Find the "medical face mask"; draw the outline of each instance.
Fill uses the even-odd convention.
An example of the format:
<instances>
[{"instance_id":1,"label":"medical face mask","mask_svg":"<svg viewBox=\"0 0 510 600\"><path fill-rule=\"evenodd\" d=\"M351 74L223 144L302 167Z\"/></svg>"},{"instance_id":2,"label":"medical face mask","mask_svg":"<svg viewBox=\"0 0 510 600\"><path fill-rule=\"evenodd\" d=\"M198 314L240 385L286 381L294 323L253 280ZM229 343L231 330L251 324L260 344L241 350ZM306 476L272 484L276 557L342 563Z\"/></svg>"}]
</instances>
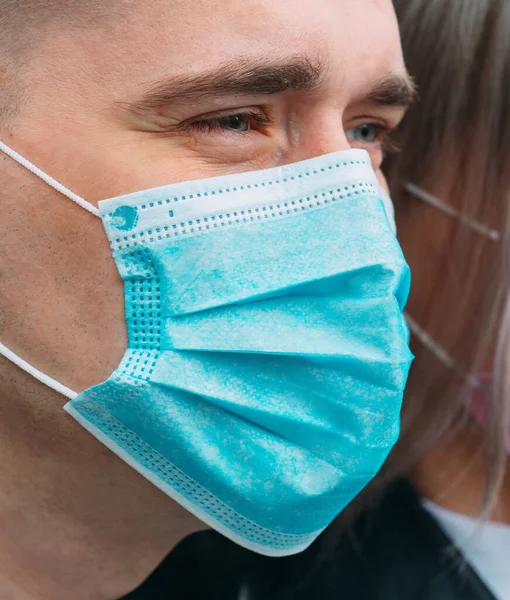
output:
<instances>
[{"instance_id":1,"label":"medical face mask","mask_svg":"<svg viewBox=\"0 0 510 600\"><path fill-rule=\"evenodd\" d=\"M488 426L489 420L490 398L492 391L492 376L489 372L473 375L466 374L460 367L451 355L437 342L410 316L406 315L407 322L410 329L421 342L437 359L464 379L466 383L463 393L465 404L470 415L483 430ZM433 207L459 220L465 225L477 233L494 241L499 241L500 233L478 222L466 217L441 200L415 184L408 183L404 186L409 193ZM510 423L505 441L508 455L510 455Z\"/></svg>"},{"instance_id":2,"label":"medical face mask","mask_svg":"<svg viewBox=\"0 0 510 600\"><path fill-rule=\"evenodd\" d=\"M99 210L57 183L4 145L2 149L45 181L101 219L125 288L125 316L130 341L123 360L107 381L77 394L39 372L2 345L2 353L45 383L69 397L65 410L114 453L204 522L244 547L269 556L285 556L304 550L376 474L398 437L401 401L411 359L407 330L402 313L409 289L409 273L388 218L380 188L366 152L359 150L340 152L273 169L168 185L99 202Z\"/></svg>"}]
</instances>

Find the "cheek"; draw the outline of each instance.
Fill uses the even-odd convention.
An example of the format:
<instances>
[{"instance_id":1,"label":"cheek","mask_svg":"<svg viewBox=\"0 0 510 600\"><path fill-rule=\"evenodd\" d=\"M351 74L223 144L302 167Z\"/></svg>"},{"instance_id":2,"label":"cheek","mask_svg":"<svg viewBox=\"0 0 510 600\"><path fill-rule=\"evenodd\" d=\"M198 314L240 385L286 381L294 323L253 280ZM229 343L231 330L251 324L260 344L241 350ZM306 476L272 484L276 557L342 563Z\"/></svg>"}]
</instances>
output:
<instances>
[{"instance_id":1,"label":"cheek","mask_svg":"<svg viewBox=\"0 0 510 600\"><path fill-rule=\"evenodd\" d=\"M390 195L389 187L387 183L386 179L382 172L380 168L379 167L376 171L376 175L379 183L387 194Z\"/></svg>"}]
</instances>

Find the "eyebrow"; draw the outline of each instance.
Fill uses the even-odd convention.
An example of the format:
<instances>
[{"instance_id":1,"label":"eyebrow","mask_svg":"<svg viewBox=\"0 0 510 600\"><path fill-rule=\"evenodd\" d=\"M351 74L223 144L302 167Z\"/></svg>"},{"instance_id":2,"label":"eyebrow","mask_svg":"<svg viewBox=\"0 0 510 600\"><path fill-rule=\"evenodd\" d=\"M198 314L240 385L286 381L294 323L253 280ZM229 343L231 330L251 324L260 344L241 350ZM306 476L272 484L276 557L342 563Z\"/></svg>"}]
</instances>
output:
<instances>
[{"instance_id":1,"label":"eyebrow","mask_svg":"<svg viewBox=\"0 0 510 600\"><path fill-rule=\"evenodd\" d=\"M243 59L230 62L212 71L194 75L175 77L155 84L137 100L133 102L121 102L123 108L136 115L148 115L163 111L173 104L196 102L204 98L219 98L229 95L277 95L289 90L307 92L317 91L323 85L325 78L325 70L321 60L296 57L284 63L271 65L257 63ZM363 101L381 105L407 108L417 100L416 86L411 78L405 73L388 75L379 81L365 96Z\"/></svg>"},{"instance_id":2,"label":"eyebrow","mask_svg":"<svg viewBox=\"0 0 510 600\"><path fill-rule=\"evenodd\" d=\"M369 93L366 101L385 106L391 106L407 108L413 104L418 100L417 88L412 78L406 73L404 74L392 74L380 80Z\"/></svg>"},{"instance_id":3,"label":"eyebrow","mask_svg":"<svg viewBox=\"0 0 510 600\"><path fill-rule=\"evenodd\" d=\"M259 64L246 60L241 60L230 62L212 71L193 76L177 77L157 84L150 89L138 100L132 103L123 103L128 110L137 114L147 114L163 109L174 103L195 101L208 97L222 97L226 95L275 95L290 90L311 92L319 88L324 78L324 70L320 60L313 61L308 58L294 58L285 63L276 65Z\"/></svg>"}]
</instances>

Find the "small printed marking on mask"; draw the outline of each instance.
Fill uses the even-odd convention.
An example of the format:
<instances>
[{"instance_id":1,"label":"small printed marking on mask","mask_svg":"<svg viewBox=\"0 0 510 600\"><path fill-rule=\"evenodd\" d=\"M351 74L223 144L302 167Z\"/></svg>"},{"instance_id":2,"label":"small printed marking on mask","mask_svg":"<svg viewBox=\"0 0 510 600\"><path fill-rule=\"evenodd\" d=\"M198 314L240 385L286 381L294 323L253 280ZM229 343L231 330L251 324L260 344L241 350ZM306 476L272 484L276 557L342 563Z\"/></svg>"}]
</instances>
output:
<instances>
[{"instance_id":1,"label":"small printed marking on mask","mask_svg":"<svg viewBox=\"0 0 510 600\"><path fill-rule=\"evenodd\" d=\"M111 217L111 225L116 228L123 231L128 231L135 227L139 220L137 208L129 206L122 206L117 208Z\"/></svg>"}]
</instances>

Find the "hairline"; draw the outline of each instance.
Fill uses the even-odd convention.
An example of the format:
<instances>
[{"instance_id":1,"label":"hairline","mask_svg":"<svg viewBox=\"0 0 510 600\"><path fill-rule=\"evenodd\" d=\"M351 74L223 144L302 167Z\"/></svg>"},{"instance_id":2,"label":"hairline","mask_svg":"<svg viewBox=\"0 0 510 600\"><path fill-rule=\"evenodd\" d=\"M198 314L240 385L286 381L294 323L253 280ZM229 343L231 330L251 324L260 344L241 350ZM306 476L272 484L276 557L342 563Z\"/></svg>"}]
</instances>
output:
<instances>
[{"instance_id":1,"label":"hairline","mask_svg":"<svg viewBox=\"0 0 510 600\"><path fill-rule=\"evenodd\" d=\"M64 26L70 28L99 28L111 23L113 18L119 18L127 12L127 4L113 0L39 0L0 0L0 66L2 70L0 81L0 128L9 129L24 103L28 100L29 88L25 78L29 70L31 62L41 44L50 36L55 27Z\"/></svg>"}]
</instances>

